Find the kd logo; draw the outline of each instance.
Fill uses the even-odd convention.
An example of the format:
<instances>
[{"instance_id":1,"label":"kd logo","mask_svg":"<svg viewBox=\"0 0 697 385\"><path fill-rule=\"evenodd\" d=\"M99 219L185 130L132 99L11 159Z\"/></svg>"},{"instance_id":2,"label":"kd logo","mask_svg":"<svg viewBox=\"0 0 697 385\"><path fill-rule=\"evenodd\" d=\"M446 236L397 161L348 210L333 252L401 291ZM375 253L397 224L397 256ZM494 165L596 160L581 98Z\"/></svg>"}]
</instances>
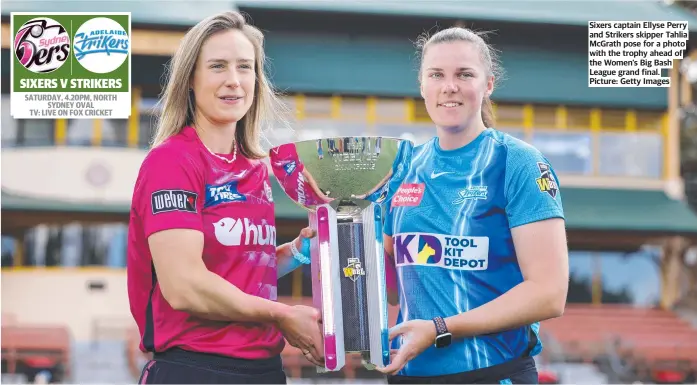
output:
<instances>
[{"instance_id":1,"label":"kd logo","mask_svg":"<svg viewBox=\"0 0 697 385\"><path fill-rule=\"evenodd\" d=\"M419 235L411 234L405 236L399 235L395 237L395 244L396 260L398 264L402 264L406 263L411 264L415 263L420 264L438 264L442 258L443 252L443 248L440 241L437 237L428 235ZM414 245L416 245L416 250L414 250ZM413 253L416 257L415 261Z\"/></svg>"}]
</instances>

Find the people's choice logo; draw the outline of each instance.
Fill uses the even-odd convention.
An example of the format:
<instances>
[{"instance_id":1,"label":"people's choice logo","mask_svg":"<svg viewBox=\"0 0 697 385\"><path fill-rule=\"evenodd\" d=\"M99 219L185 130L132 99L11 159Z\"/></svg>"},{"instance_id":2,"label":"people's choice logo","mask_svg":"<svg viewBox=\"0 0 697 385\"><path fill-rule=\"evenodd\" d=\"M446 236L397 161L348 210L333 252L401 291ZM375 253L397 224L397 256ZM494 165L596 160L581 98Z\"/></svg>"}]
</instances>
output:
<instances>
[{"instance_id":1,"label":"people's choice logo","mask_svg":"<svg viewBox=\"0 0 697 385\"><path fill-rule=\"evenodd\" d=\"M30 20L21 26L15 36L14 43L14 49L16 57L21 64L25 68L35 73L48 73L54 71L62 66L66 62L69 57L70 51L70 37L65 28L58 22L50 18L43 17Z\"/></svg>"},{"instance_id":2,"label":"people's choice logo","mask_svg":"<svg viewBox=\"0 0 697 385\"><path fill-rule=\"evenodd\" d=\"M399 187L392 200L392 206L418 206L420 203L423 197L425 189L425 183L414 183L412 184L403 184Z\"/></svg>"},{"instance_id":3,"label":"people's choice logo","mask_svg":"<svg viewBox=\"0 0 697 385\"><path fill-rule=\"evenodd\" d=\"M247 218L234 219L227 217L221 219L213 224L215 237L223 246L258 245L276 245L276 227L268 224L257 225L253 223Z\"/></svg>"},{"instance_id":4,"label":"people's choice logo","mask_svg":"<svg viewBox=\"0 0 697 385\"><path fill-rule=\"evenodd\" d=\"M121 66L125 61L128 55L130 40L127 31L118 23L111 18L103 17L97 17L87 21L79 27L75 34L73 46L73 51L76 59L84 68L91 72L103 74L112 72Z\"/></svg>"},{"instance_id":5,"label":"people's choice logo","mask_svg":"<svg viewBox=\"0 0 697 385\"><path fill-rule=\"evenodd\" d=\"M453 236L438 234L414 233L402 233L394 235L394 247L397 266L413 265L430 266L459 270L486 270L488 266L489 237L481 237Z\"/></svg>"}]
</instances>

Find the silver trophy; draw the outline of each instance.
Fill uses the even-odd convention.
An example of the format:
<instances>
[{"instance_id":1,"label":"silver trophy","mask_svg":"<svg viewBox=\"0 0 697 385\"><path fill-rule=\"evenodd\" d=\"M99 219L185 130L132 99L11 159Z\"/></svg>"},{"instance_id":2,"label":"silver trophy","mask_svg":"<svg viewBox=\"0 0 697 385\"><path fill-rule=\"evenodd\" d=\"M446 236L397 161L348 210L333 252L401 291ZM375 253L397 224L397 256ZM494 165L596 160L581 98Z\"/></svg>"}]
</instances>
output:
<instances>
[{"instance_id":1,"label":"silver trophy","mask_svg":"<svg viewBox=\"0 0 697 385\"><path fill-rule=\"evenodd\" d=\"M299 205L308 211L309 224L318 234L312 241L311 260L313 304L322 312L325 366L318 371L338 371L344 367L347 353L360 353L367 368L386 366L389 362L388 311L384 264L383 231L384 204L397 189L404 167L410 160L413 142L394 138L374 137L340 137L303 141L277 146L270 151L270 161L273 172L286 194Z\"/></svg>"}]
</instances>

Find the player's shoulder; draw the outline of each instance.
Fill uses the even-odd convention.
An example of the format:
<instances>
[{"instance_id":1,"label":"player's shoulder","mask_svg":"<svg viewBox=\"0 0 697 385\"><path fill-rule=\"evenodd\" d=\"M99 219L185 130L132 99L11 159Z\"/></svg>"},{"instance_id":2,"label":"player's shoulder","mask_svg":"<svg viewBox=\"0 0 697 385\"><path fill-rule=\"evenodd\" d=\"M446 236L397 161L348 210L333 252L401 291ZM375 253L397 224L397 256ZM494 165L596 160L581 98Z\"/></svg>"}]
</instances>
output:
<instances>
[{"instance_id":1,"label":"player's shoulder","mask_svg":"<svg viewBox=\"0 0 697 385\"><path fill-rule=\"evenodd\" d=\"M521 139L506 132L501 131L496 129L490 129L488 132L489 136L495 141L506 148L509 153L540 153L535 147Z\"/></svg>"},{"instance_id":2,"label":"player's shoulder","mask_svg":"<svg viewBox=\"0 0 697 385\"><path fill-rule=\"evenodd\" d=\"M437 135L427 141L414 146L412 152L413 156L420 155L431 155L435 153L435 148L437 140Z\"/></svg>"},{"instance_id":3,"label":"player's shoulder","mask_svg":"<svg viewBox=\"0 0 697 385\"><path fill-rule=\"evenodd\" d=\"M508 133L500 131L492 128L489 132L491 138L502 146L506 152L508 164L518 164L527 160L545 160L546 162L544 155L535 147L529 143Z\"/></svg>"},{"instance_id":4,"label":"player's shoulder","mask_svg":"<svg viewBox=\"0 0 697 385\"><path fill-rule=\"evenodd\" d=\"M144 170L153 169L164 169L174 167L178 165L189 167L195 167L199 162L197 160L197 148L190 138L180 134L176 134L149 150L141 166L141 174Z\"/></svg>"}]
</instances>

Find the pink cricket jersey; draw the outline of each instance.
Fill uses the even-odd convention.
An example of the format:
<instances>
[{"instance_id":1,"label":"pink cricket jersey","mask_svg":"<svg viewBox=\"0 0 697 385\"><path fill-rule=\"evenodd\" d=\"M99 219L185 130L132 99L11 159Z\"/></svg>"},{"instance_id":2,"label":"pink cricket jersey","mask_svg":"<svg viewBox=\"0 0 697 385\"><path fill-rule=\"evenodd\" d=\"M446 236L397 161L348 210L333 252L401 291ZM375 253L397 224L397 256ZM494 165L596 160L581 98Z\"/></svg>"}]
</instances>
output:
<instances>
[{"instance_id":1,"label":"pink cricket jersey","mask_svg":"<svg viewBox=\"0 0 697 385\"><path fill-rule=\"evenodd\" d=\"M248 294L272 300L277 300L276 239L274 208L267 167L260 161L247 159L238 152L236 161L231 164L225 160L232 156L212 154L203 144L193 128L188 127L151 151L142 164L134 189L129 229L127 275L131 311L141 333L141 351L162 351L175 347L191 351L209 353L247 359L267 358L279 354L285 345L280 331L271 324L209 321L172 308L162 295L153 266L147 238L155 232L172 229L191 229L201 231L204 235L203 260L207 268ZM167 263L178 263L173 259Z\"/></svg>"}]
</instances>

